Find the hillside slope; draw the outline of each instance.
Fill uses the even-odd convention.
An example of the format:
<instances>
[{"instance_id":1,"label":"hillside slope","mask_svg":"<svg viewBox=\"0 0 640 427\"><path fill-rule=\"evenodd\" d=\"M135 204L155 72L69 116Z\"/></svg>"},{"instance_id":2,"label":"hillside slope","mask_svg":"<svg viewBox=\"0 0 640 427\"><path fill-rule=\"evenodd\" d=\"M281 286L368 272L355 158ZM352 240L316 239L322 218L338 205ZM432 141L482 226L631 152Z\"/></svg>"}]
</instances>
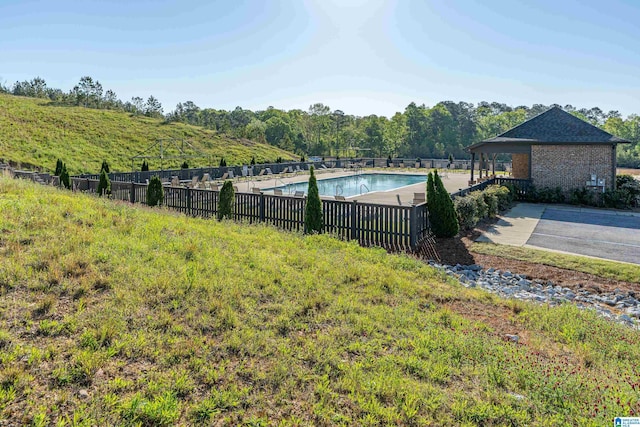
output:
<instances>
[{"instance_id":1,"label":"hillside slope","mask_svg":"<svg viewBox=\"0 0 640 427\"><path fill-rule=\"evenodd\" d=\"M144 150L159 139L183 139L217 163L223 155L229 164L248 163L253 156L258 161L275 161L276 157L295 158L293 154L269 145L246 140L232 139L219 135L215 132L198 127L179 123L164 124L162 120L130 115L124 112L57 106L46 100L0 94L0 159L28 166L36 166L52 172L58 157L64 161L72 174L83 172L98 173L103 158L107 160L114 171L131 171L131 157L141 154ZM206 159L188 159L190 166L206 166L210 162ZM164 166L180 166L181 160L165 161ZM160 160L149 160L151 168L160 168ZM178 150L171 150L164 155L178 154ZM148 154L156 156L160 154L157 150ZM134 167L139 168L142 161L137 161Z\"/></svg>"},{"instance_id":2,"label":"hillside slope","mask_svg":"<svg viewBox=\"0 0 640 427\"><path fill-rule=\"evenodd\" d=\"M160 210L151 210L0 177L0 417L11 424L54 425L529 425L609 425L612 418L640 412L639 376L640 334L568 305L557 308L505 301L478 290L462 288L418 260L338 241L328 236L302 236L264 227L190 218ZM520 335L517 344L505 338L505 333Z\"/></svg>"}]
</instances>

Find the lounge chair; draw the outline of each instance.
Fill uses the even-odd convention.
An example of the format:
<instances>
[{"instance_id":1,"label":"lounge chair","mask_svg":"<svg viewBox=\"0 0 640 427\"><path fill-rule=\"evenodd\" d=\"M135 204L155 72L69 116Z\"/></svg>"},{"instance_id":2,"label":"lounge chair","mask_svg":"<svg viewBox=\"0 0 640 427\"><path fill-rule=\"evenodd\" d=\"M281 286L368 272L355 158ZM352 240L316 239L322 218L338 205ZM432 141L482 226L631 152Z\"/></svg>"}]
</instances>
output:
<instances>
[{"instance_id":1,"label":"lounge chair","mask_svg":"<svg viewBox=\"0 0 640 427\"><path fill-rule=\"evenodd\" d=\"M225 181L228 177L229 179L229 173L227 172L225 172L221 178L220 177L219 181Z\"/></svg>"},{"instance_id":2,"label":"lounge chair","mask_svg":"<svg viewBox=\"0 0 640 427\"><path fill-rule=\"evenodd\" d=\"M296 191L293 196L294 197L300 198L305 196L305 193L302 191Z\"/></svg>"},{"instance_id":3,"label":"lounge chair","mask_svg":"<svg viewBox=\"0 0 640 427\"><path fill-rule=\"evenodd\" d=\"M414 197L412 203L412 204L416 205L421 204L426 202L426 198L425 193L418 192L420 193L414 193Z\"/></svg>"},{"instance_id":4,"label":"lounge chair","mask_svg":"<svg viewBox=\"0 0 640 427\"><path fill-rule=\"evenodd\" d=\"M265 174L268 175L273 175L273 173L270 168L266 168L265 171L266 171Z\"/></svg>"},{"instance_id":5,"label":"lounge chair","mask_svg":"<svg viewBox=\"0 0 640 427\"><path fill-rule=\"evenodd\" d=\"M173 176L171 182L171 186L174 187L179 187L181 186L180 181L178 177L179 176Z\"/></svg>"},{"instance_id":6,"label":"lounge chair","mask_svg":"<svg viewBox=\"0 0 640 427\"><path fill-rule=\"evenodd\" d=\"M199 181L197 176L194 176L189 184L189 186L190 188L197 189L199 185Z\"/></svg>"},{"instance_id":7,"label":"lounge chair","mask_svg":"<svg viewBox=\"0 0 640 427\"><path fill-rule=\"evenodd\" d=\"M253 187L252 190L253 193L256 194L262 194L262 193L261 189L257 187Z\"/></svg>"},{"instance_id":8,"label":"lounge chair","mask_svg":"<svg viewBox=\"0 0 640 427\"><path fill-rule=\"evenodd\" d=\"M233 170L229 170L228 172L229 176L229 179L233 179L237 177L234 176L234 174Z\"/></svg>"},{"instance_id":9,"label":"lounge chair","mask_svg":"<svg viewBox=\"0 0 640 427\"><path fill-rule=\"evenodd\" d=\"M283 193L281 189L274 189L274 195L281 195L279 196L283 195Z\"/></svg>"},{"instance_id":10,"label":"lounge chair","mask_svg":"<svg viewBox=\"0 0 640 427\"><path fill-rule=\"evenodd\" d=\"M345 196L340 195L336 195L334 196L336 201L346 201Z\"/></svg>"},{"instance_id":11,"label":"lounge chair","mask_svg":"<svg viewBox=\"0 0 640 427\"><path fill-rule=\"evenodd\" d=\"M263 177L265 173L265 169L262 169L257 176L259 179L259 180Z\"/></svg>"}]
</instances>

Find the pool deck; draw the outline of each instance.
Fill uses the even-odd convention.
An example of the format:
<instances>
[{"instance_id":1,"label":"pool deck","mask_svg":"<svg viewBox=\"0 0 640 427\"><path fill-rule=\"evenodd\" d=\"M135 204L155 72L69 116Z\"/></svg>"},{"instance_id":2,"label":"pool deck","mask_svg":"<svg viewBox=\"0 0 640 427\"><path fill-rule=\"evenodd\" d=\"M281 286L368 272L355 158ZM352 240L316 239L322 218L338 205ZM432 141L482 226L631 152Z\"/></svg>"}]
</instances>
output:
<instances>
[{"instance_id":1,"label":"pool deck","mask_svg":"<svg viewBox=\"0 0 640 427\"><path fill-rule=\"evenodd\" d=\"M347 200L356 200L360 202L369 203L398 205L398 196L402 205L410 205L414 197L414 193L426 193L426 176L431 169L422 168L420 169L365 169L360 173L393 174L409 174L413 175L420 174L425 176L425 183L419 183L387 191L373 192L345 198ZM290 175L286 177L281 177L243 180L234 182L240 192L251 192L254 187L261 189L280 186L291 183L307 182L309 178L309 172L303 172L296 175ZM468 186L469 172L449 172L441 176L445 188L451 193L455 192ZM318 180L355 175L353 170L333 169L319 171L315 174ZM335 199L331 196L322 196L323 199Z\"/></svg>"}]
</instances>

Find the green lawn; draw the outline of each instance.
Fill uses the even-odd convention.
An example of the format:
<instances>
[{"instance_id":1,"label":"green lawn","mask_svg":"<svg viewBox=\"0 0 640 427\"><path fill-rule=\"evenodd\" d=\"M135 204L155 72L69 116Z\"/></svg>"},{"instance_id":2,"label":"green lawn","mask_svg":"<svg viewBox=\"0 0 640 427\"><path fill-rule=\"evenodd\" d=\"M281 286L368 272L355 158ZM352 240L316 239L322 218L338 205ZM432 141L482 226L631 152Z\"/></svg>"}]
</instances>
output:
<instances>
[{"instance_id":1,"label":"green lawn","mask_svg":"<svg viewBox=\"0 0 640 427\"><path fill-rule=\"evenodd\" d=\"M27 167L39 167L52 172L59 157L65 162L71 174L83 172L98 173L103 159L108 161L113 171L131 171L131 157L138 155L159 139L183 139L193 145L195 149L218 163L223 155L228 164L248 164L253 156L258 161L274 161L278 157L289 159L297 158L292 154L267 144L256 143L248 140L231 139L204 128L177 123L165 124L162 120L132 115L122 112L74 107L57 106L46 100L0 94L0 159L15 162ZM209 159L187 159L191 167L209 166ZM179 167L182 160L164 160L164 167ZM151 169L160 169L160 160L149 159ZM174 148L166 151L165 156L178 155L180 150ZM158 156L160 152L156 149L146 155ZM139 169L143 161L139 160L134 166ZM186 150L190 154L199 154L193 150Z\"/></svg>"},{"instance_id":2,"label":"green lawn","mask_svg":"<svg viewBox=\"0 0 640 427\"><path fill-rule=\"evenodd\" d=\"M519 260L577 271L596 275L596 276L635 283L640 281L640 265L610 261L587 257L529 248L477 242L470 247L470 251L482 254L490 255Z\"/></svg>"},{"instance_id":3,"label":"green lawn","mask_svg":"<svg viewBox=\"0 0 640 427\"><path fill-rule=\"evenodd\" d=\"M501 300L480 290L468 289L447 280L441 273L408 256L387 254L384 250L363 248L328 237L285 233L269 227L189 218L166 211L142 208L0 177L0 417L10 424L73 426L108 425L421 425L610 426L612 418L640 412L639 372L640 334L567 305L557 308ZM522 338L518 345L503 339L504 333L518 333ZM483 309L486 319L472 315L475 309Z\"/></svg>"}]
</instances>

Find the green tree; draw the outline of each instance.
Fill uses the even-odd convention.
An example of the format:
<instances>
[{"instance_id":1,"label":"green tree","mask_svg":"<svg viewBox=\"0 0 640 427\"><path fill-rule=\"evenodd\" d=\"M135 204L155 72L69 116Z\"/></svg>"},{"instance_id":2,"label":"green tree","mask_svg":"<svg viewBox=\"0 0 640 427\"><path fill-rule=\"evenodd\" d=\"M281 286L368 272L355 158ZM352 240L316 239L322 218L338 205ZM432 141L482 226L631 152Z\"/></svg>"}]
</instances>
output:
<instances>
[{"instance_id":1,"label":"green tree","mask_svg":"<svg viewBox=\"0 0 640 427\"><path fill-rule=\"evenodd\" d=\"M147 162L145 161L143 161L143 163L141 167L141 171L149 171L149 167Z\"/></svg>"},{"instance_id":2,"label":"green tree","mask_svg":"<svg viewBox=\"0 0 640 427\"><path fill-rule=\"evenodd\" d=\"M99 181L97 189L97 193L100 197L104 195L110 195L111 193L111 183L107 173L107 170L103 169L102 169L100 173Z\"/></svg>"},{"instance_id":3,"label":"green tree","mask_svg":"<svg viewBox=\"0 0 640 427\"><path fill-rule=\"evenodd\" d=\"M221 220L224 218L232 218L233 212L233 203L235 198L235 194L233 186L231 181L227 180L224 183L219 195L219 201L217 215L217 219Z\"/></svg>"},{"instance_id":4,"label":"green tree","mask_svg":"<svg viewBox=\"0 0 640 427\"><path fill-rule=\"evenodd\" d=\"M102 164L101 165L101 171L106 171L104 172L108 173L110 172L110 168L106 160L103 160Z\"/></svg>"},{"instance_id":5,"label":"green tree","mask_svg":"<svg viewBox=\"0 0 640 427\"><path fill-rule=\"evenodd\" d=\"M304 215L304 230L306 234L314 234L322 232L323 224L322 204L319 195L318 188L313 166L310 166L310 176L308 184L307 198Z\"/></svg>"},{"instance_id":6,"label":"green tree","mask_svg":"<svg viewBox=\"0 0 640 427\"><path fill-rule=\"evenodd\" d=\"M56 164L54 175L59 177L60 176L62 171L63 163L61 160L62 159L57 159Z\"/></svg>"},{"instance_id":7,"label":"green tree","mask_svg":"<svg viewBox=\"0 0 640 427\"><path fill-rule=\"evenodd\" d=\"M189 167L188 163L185 161L184 161L181 166L182 169L188 169Z\"/></svg>"},{"instance_id":8,"label":"green tree","mask_svg":"<svg viewBox=\"0 0 640 427\"><path fill-rule=\"evenodd\" d=\"M147 206L158 206L162 204L164 197L162 182L158 176L153 176L151 179L147 188Z\"/></svg>"},{"instance_id":9,"label":"green tree","mask_svg":"<svg viewBox=\"0 0 640 427\"><path fill-rule=\"evenodd\" d=\"M161 103L154 96L150 96L147 101L144 108L144 114L149 117L158 118L162 118L163 110Z\"/></svg>"},{"instance_id":10,"label":"green tree","mask_svg":"<svg viewBox=\"0 0 640 427\"><path fill-rule=\"evenodd\" d=\"M454 237L459 231L459 226L457 217L453 202L436 170L431 177L432 184L428 184L430 179L428 176L427 191L427 199L431 229L436 237ZM431 202L429 198L429 192L431 192Z\"/></svg>"},{"instance_id":11,"label":"green tree","mask_svg":"<svg viewBox=\"0 0 640 427\"><path fill-rule=\"evenodd\" d=\"M66 164L63 163L62 168L60 174L60 182L63 187L69 189L71 188L70 176L66 167Z\"/></svg>"}]
</instances>

